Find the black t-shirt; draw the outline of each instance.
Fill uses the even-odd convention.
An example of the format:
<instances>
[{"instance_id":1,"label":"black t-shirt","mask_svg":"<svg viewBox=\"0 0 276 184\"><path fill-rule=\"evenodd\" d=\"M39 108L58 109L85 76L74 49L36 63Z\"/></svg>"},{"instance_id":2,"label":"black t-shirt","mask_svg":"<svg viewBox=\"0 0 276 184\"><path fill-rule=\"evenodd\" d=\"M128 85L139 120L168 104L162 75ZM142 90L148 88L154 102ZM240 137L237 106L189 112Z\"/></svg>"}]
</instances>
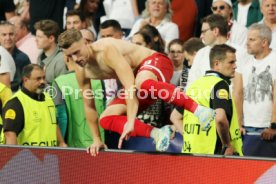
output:
<instances>
[{"instance_id":1,"label":"black t-shirt","mask_svg":"<svg viewBox=\"0 0 276 184\"><path fill-rule=\"evenodd\" d=\"M16 11L15 10L15 6L13 0L0 0L0 20L6 20L5 13L10 12Z\"/></svg>"},{"instance_id":2,"label":"black t-shirt","mask_svg":"<svg viewBox=\"0 0 276 184\"><path fill-rule=\"evenodd\" d=\"M6 131L10 131L14 132L18 135L22 130L24 127L24 111L21 103L18 98L13 98L12 100L8 101L3 110L2 116L3 118L3 124L4 132ZM45 96L42 92L42 94L33 93L27 90L26 88L22 87L22 92L29 96L31 98L38 101L45 101Z\"/></svg>"}]
</instances>

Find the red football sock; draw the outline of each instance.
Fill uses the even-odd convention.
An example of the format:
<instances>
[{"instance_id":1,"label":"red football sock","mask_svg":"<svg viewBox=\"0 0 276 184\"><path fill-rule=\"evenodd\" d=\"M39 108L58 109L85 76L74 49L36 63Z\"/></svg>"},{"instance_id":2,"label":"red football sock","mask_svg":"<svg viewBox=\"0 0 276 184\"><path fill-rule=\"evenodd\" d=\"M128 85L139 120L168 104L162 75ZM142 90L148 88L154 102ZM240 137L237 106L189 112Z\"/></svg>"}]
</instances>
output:
<instances>
[{"instance_id":1,"label":"red football sock","mask_svg":"<svg viewBox=\"0 0 276 184\"><path fill-rule=\"evenodd\" d=\"M198 104L192 99L186 95L184 94L186 93L182 92L173 85L165 82L156 81L151 79L148 79L141 84L141 91L144 90L146 90L149 94L147 95L151 95L155 97L163 100L168 103L171 103L177 106L182 107L187 110L193 113L195 113L194 112L198 106Z\"/></svg>"},{"instance_id":2,"label":"red football sock","mask_svg":"<svg viewBox=\"0 0 276 184\"><path fill-rule=\"evenodd\" d=\"M102 128L116 132L120 134L122 134L124 126L127 121L127 116L111 115L112 116L107 116L100 119L100 124ZM137 136L146 137L150 137L150 134L153 128L152 126L148 125L137 119L135 119L134 127L134 131L132 131L130 136Z\"/></svg>"}]
</instances>

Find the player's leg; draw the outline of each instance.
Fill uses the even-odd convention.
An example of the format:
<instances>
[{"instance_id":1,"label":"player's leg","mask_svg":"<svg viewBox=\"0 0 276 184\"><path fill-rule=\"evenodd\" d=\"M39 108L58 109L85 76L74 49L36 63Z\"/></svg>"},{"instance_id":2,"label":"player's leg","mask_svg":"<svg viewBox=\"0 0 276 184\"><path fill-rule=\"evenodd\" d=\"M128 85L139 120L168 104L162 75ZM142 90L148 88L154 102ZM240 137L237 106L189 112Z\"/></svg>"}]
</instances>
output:
<instances>
[{"instance_id":1,"label":"player's leg","mask_svg":"<svg viewBox=\"0 0 276 184\"><path fill-rule=\"evenodd\" d=\"M124 100L116 98L106 109L102 114L100 118L100 124L104 129L116 132L120 134L124 131L124 127L127 121L126 110L126 105ZM138 119L135 119L134 128L135 129L131 132L130 136L150 137L154 139L156 144L156 150L161 151L165 151L168 149L169 145L169 141L172 133L170 127L166 126L160 129L156 128L144 123ZM152 103L154 102L153 100Z\"/></svg>"},{"instance_id":2,"label":"player's leg","mask_svg":"<svg viewBox=\"0 0 276 184\"><path fill-rule=\"evenodd\" d=\"M159 54L153 57L147 58L145 62L140 68L137 74L136 79L136 85L139 90L138 97L142 92L142 94L146 93L153 98L158 98L163 100L168 103L170 103L183 108L193 113L198 117L203 129L207 129L210 123L213 119L215 115L215 111L209 108L200 105L177 88L173 85L168 83L172 76L173 70L171 62L167 57Z\"/></svg>"}]
</instances>

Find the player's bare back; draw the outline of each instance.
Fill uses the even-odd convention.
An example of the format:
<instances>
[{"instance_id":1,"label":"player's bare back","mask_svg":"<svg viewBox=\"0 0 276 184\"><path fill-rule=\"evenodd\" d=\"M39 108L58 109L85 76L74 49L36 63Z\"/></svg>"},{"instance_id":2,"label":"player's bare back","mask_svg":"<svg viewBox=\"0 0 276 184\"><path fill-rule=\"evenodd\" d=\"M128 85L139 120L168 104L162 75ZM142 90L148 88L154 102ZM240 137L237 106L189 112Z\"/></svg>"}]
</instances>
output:
<instances>
[{"instance_id":1,"label":"player's bare back","mask_svg":"<svg viewBox=\"0 0 276 184\"><path fill-rule=\"evenodd\" d=\"M84 67L85 74L87 78L96 79L100 79L117 78L116 74L112 67L111 68L109 64L112 62L116 62L119 66L121 62L127 62L130 66L134 72L138 69L143 60L147 57L155 53L155 51L139 46L130 43L126 41L110 38L105 38L91 44L87 49L87 57L88 55L87 63ZM121 59L115 56L119 55L123 57Z\"/></svg>"}]
</instances>

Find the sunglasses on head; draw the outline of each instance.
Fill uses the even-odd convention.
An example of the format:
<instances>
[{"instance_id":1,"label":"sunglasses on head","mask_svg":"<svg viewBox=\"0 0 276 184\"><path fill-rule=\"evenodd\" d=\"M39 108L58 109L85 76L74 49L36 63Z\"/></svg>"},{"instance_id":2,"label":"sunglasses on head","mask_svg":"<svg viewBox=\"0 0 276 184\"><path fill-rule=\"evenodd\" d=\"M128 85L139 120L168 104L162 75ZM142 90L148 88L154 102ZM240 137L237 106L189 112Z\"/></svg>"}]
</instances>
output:
<instances>
[{"instance_id":1,"label":"sunglasses on head","mask_svg":"<svg viewBox=\"0 0 276 184\"><path fill-rule=\"evenodd\" d=\"M223 5L219 6L213 6L211 7L212 11L215 11L219 9L220 10L224 10L225 8L225 6Z\"/></svg>"}]
</instances>

